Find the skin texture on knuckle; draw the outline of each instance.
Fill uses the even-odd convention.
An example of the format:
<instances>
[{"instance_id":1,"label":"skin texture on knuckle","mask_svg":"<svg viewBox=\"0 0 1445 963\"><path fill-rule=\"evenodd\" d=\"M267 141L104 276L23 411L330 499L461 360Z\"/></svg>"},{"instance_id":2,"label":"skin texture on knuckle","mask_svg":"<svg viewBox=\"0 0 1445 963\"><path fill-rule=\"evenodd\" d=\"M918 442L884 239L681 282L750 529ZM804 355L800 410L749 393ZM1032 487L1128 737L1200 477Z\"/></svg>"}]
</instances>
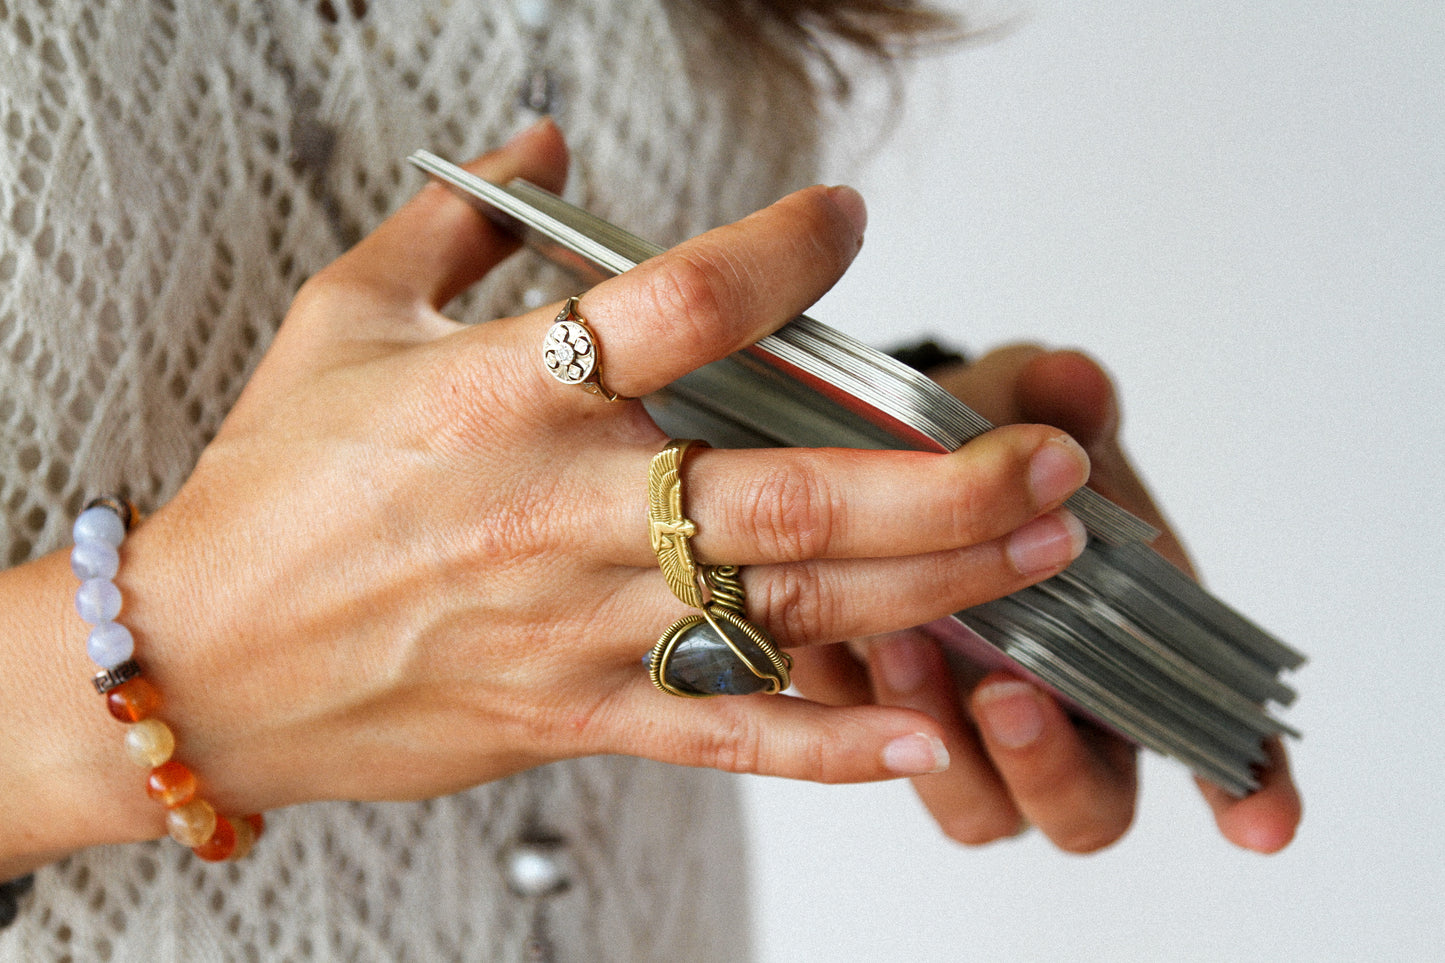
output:
<instances>
[{"instance_id":1,"label":"skin texture on knuckle","mask_svg":"<svg viewBox=\"0 0 1445 963\"><path fill-rule=\"evenodd\" d=\"M726 772L751 774L760 772L760 767L765 757L764 749L765 735L763 729L755 724L748 712L734 712L727 725L707 730L699 734L692 753L697 765Z\"/></svg>"},{"instance_id":2,"label":"skin texture on knuckle","mask_svg":"<svg viewBox=\"0 0 1445 963\"><path fill-rule=\"evenodd\" d=\"M1026 500L1020 506L1026 509L1034 508L1027 490L1027 465L1032 446L1017 429L999 430L962 448L967 458L953 462L955 477L947 524L961 544L972 544L1000 536L998 501L1001 493L1010 492L1012 501Z\"/></svg>"},{"instance_id":3,"label":"skin texture on knuckle","mask_svg":"<svg viewBox=\"0 0 1445 963\"><path fill-rule=\"evenodd\" d=\"M701 765L727 772L772 775L825 784L855 783L861 776L849 762L858 741L846 722L833 729L823 731L811 726L800 727L796 732L786 732L776 724L763 725L748 711L747 700L777 697L755 695L741 698L727 725L719 727L708 733L698 751Z\"/></svg>"},{"instance_id":4,"label":"skin texture on knuckle","mask_svg":"<svg viewBox=\"0 0 1445 963\"><path fill-rule=\"evenodd\" d=\"M820 187L798 192L736 223L717 228L674 249L633 274L645 284L625 313L636 326L638 344L654 344L672 341L711 346L719 356L741 348L761 335L757 326L768 321L783 321L790 312L803 309L840 277L858 251L848 220ZM718 331L727 336L720 342Z\"/></svg>"},{"instance_id":5,"label":"skin texture on knuckle","mask_svg":"<svg viewBox=\"0 0 1445 963\"><path fill-rule=\"evenodd\" d=\"M780 645L787 647L798 644L816 644L839 640L833 637L845 614L845 603L840 592L827 591L813 564L804 562L772 567L764 578L752 580L748 586L751 614L768 628Z\"/></svg>"},{"instance_id":6,"label":"skin texture on knuckle","mask_svg":"<svg viewBox=\"0 0 1445 963\"><path fill-rule=\"evenodd\" d=\"M422 347L401 364L398 376L393 378L392 398L415 420L410 430L418 451L469 460L493 452L528 451L536 446L538 429L546 428L539 415L517 400L533 396L541 382L537 369L526 363L535 360L508 346L460 343L444 339Z\"/></svg>"},{"instance_id":7,"label":"skin texture on knuckle","mask_svg":"<svg viewBox=\"0 0 1445 963\"><path fill-rule=\"evenodd\" d=\"M946 524L956 543L962 547L990 540L998 535L993 502L994 495L985 489L977 477L965 476L948 502Z\"/></svg>"},{"instance_id":8,"label":"skin texture on knuckle","mask_svg":"<svg viewBox=\"0 0 1445 963\"><path fill-rule=\"evenodd\" d=\"M323 309L329 303L349 296L354 293L356 285L334 262L309 277L298 287L291 304L291 311Z\"/></svg>"},{"instance_id":9,"label":"skin texture on knuckle","mask_svg":"<svg viewBox=\"0 0 1445 963\"><path fill-rule=\"evenodd\" d=\"M635 307L627 312L637 344L643 346L675 344L709 349L709 353L726 354L740 346L732 330L735 318L751 313L756 297L753 291L755 281L737 257L720 244L698 242L686 248L674 251L643 277L644 285L637 294Z\"/></svg>"},{"instance_id":10,"label":"skin texture on knuckle","mask_svg":"<svg viewBox=\"0 0 1445 963\"><path fill-rule=\"evenodd\" d=\"M558 499L544 488L517 493L514 497L500 500L478 517L478 523L471 527L469 541L474 547L472 551L479 568L484 569L514 563L518 560L540 558L545 550L563 547L564 537L546 524Z\"/></svg>"},{"instance_id":11,"label":"skin texture on knuckle","mask_svg":"<svg viewBox=\"0 0 1445 963\"><path fill-rule=\"evenodd\" d=\"M840 498L823 474L804 463L790 462L749 480L750 490L740 499L741 511L753 528L748 535L765 555L783 561L802 561L826 555L845 508Z\"/></svg>"}]
</instances>

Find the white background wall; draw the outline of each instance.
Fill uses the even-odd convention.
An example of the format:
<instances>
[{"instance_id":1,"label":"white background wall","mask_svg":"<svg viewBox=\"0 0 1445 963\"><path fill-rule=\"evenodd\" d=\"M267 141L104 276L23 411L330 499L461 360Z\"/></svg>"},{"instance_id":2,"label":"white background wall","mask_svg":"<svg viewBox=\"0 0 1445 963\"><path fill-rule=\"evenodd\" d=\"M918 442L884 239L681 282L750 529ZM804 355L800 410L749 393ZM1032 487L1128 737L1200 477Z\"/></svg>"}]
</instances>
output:
<instances>
[{"instance_id":1,"label":"white background wall","mask_svg":"<svg viewBox=\"0 0 1445 963\"><path fill-rule=\"evenodd\" d=\"M834 788L750 779L763 961L1141 960L1426 960L1445 954L1445 736L1445 524L1445 433L1442 429L1445 295L1445 2L1430 0L1347 3L1336 0L1029 0L1014 31L926 66L910 86L908 113L881 156L862 169L839 169L871 199L872 225L860 263L814 315L878 344L943 331L977 349L1018 337L1089 348L1114 371L1125 393L1127 442L1180 528L1214 591L1311 655L1290 720L1307 734L1294 751L1307 814L1295 846L1273 859L1235 852L1220 841L1181 767L1149 759L1138 825L1121 845L1087 859L1060 855L1035 836L975 851L951 845L936 832L904 784Z\"/></svg>"}]
</instances>

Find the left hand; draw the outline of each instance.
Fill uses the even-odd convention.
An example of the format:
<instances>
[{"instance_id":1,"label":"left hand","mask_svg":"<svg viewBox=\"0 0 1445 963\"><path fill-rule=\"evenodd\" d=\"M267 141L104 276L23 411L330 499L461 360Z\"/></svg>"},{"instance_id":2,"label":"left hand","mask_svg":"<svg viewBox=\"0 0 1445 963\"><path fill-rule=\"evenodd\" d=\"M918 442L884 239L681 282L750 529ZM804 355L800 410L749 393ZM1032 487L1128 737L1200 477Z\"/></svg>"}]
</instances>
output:
<instances>
[{"instance_id":1,"label":"left hand","mask_svg":"<svg viewBox=\"0 0 1445 963\"><path fill-rule=\"evenodd\" d=\"M920 798L948 837L972 846L1015 835L1032 825L1063 850L1081 853L1102 849L1122 837L1133 820L1137 793L1137 751L1130 742L1068 715L1051 695L1035 685L1004 673L987 674L964 697L937 641L917 630L877 637L850 647L840 645L797 650L796 684L812 699L840 704L874 703L918 709L932 716L944 729L953 764L947 771L913 779ZM997 424L1039 422L1065 430L1085 448L1092 461L1091 487L1161 529L1153 548L1191 575L1195 574L1185 552L1130 463L1119 442L1119 407L1113 385L1099 365L1081 353L1017 346L993 352L971 365L953 367L934 373L939 383ZM1240 800L1201 780L1196 780L1223 836L1239 848L1274 853L1289 844L1301 817L1301 803L1279 740L1267 745L1271 761L1256 792Z\"/></svg>"}]
</instances>

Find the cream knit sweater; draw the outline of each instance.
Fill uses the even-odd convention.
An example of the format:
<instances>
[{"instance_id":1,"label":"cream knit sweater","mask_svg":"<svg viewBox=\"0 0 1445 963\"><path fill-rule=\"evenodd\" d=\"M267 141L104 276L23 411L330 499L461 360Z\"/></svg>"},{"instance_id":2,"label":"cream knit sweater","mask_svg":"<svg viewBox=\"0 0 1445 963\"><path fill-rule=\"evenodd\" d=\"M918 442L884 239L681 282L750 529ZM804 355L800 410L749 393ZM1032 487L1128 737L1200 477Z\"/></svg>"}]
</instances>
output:
<instances>
[{"instance_id":1,"label":"cream knit sweater","mask_svg":"<svg viewBox=\"0 0 1445 963\"><path fill-rule=\"evenodd\" d=\"M402 160L418 146L461 160L497 144L532 119L516 91L543 66L556 82L555 114L575 152L569 196L644 236L667 244L753 210L811 178L816 133L804 91L759 69L709 17L683 0L554 0L539 13L538 0L0 0L0 508L6 520L0 550L10 565L63 545L76 510L93 493L124 488L151 510L175 493L257 362L298 284L374 225L422 181ZM170 842L88 851L40 871L15 923L0 933L0 960L740 960L749 954L742 829L728 777L621 758L598 758L556 765L452 797L416 804L316 804L270 814L267 835L243 863L209 866ZM570 283L522 255L463 301L459 316L478 321L570 293Z\"/></svg>"}]
</instances>

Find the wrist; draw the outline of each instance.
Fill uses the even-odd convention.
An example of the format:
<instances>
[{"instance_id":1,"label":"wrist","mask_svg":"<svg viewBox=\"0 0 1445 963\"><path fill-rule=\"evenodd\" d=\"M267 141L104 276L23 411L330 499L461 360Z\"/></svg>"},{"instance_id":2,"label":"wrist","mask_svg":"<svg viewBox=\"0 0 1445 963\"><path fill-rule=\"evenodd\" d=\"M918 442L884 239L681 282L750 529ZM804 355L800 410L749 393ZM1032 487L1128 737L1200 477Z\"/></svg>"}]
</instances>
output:
<instances>
[{"instance_id":1,"label":"wrist","mask_svg":"<svg viewBox=\"0 0 1445 963\"><path fill-rule=\"evenodd\" d=\"M125 501L109 496L94 500L76 521L72 568L83 581L75 600L78 613L92 626L86 650L102 671L94 677L96 689L103 695L106 713L123 725L125 755L145 776L145 794L164 811L166 833L209 862L245 857L263 826L259 816L245 813L220 814L213 804L211 787L197 777L168 720L174 721L173 708L141 665L152 658L121 620L126 594L122 587L120 551L135 521L135 512ZM163 589L158 597L170 597Z\"/></svg>"},{"instance_id":2,"label":"wrist","mask_svg":"<svg viewBox=\"0 0 1445 963\"><path fill-rule=\"evenodd\" d=\"M124 563L116 580L126 600L124 620L135 640L136 659L165 702L157 714L173 729L178 742L176 754L194 773L204 796L222 812L254 812L295 802L270 763L279 744L271 729L271 706L291 702L283 690L291 679L275 662L275 652L263 640L271 636L268 617L246 585L250 567L225 565L224 554L240 552L206 510L183 494L136 526L126 540ZM272 595L272 609L280 605Z\"/></svg>"},{"instance_id":3,"label":"wrist","mask_svg":"<svg viewBox=\"0 0 1445 963\"><path fill-rule=\"evenodd\" d=\"M0 783L6 787L0 798L0 879L9 879L88 846L139 841L164 834L164 820L144 796L144 777L126 762L122 746L123 733L105 711L90 680L96 669L84 653L87 627L74 610L77 582L69 567L69 551L58 551L35 561L6 571L0 578L5 644L0 654L9 691L20 694L10 702L10 724L0 730Z\"/></svg>"}]
</instances>

